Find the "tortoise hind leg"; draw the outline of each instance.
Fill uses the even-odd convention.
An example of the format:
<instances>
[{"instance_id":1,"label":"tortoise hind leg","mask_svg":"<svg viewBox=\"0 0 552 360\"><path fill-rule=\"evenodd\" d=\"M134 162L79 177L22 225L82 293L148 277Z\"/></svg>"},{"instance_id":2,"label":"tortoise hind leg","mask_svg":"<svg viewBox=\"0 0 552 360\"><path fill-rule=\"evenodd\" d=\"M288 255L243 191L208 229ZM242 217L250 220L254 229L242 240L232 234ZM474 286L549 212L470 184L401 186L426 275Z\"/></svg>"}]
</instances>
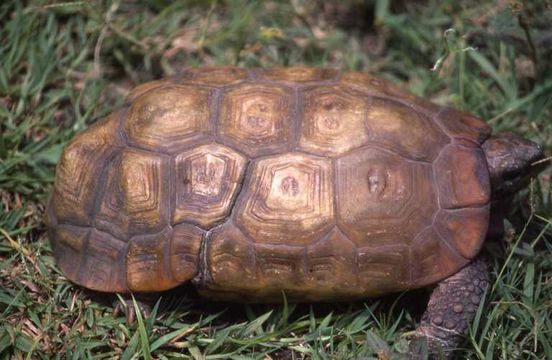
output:
<instances>
[{"instance_id":1,"label":"tortoise hind leg","mask_svg":"<svg viewBox=\"0 0 552 360\"><path fill-rule=\"evenodd\" d=\"M153 304L160 299L159 294L153 293L147 293L143 294L121 294L121 297L116 298L113 303L113 316L116 317L122 313L125 315L127 324L130 325L134 324L137 314L136 310L140 311L142 318L147 318L151 315Z\"/></svg>"},{"instance_id":2,"label":"tortoise hind leg","mask_svg":"<svg viewBox=\"0 0 552 360\"><path fill-rule=\"evenodd\" d=\"M423 316L420 324L415 331L415 338L410 345L410 353L413 359L450 359L453 352L467 333L469 325L473 319L478 306L488 285L488 271L485 263L481 260L475 260L457 273L439 283L432 293L426 311Z\"/></svg>"}]
</instances>

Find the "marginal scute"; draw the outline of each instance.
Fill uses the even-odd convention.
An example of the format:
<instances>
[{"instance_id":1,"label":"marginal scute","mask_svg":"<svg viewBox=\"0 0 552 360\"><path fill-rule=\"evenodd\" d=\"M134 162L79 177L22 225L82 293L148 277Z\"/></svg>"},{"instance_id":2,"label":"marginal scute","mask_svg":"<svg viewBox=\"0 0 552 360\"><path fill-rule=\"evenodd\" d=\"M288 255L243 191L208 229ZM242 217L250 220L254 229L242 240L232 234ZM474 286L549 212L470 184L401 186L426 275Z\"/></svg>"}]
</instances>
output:
<instances>
[{"instance_id":1,"label":"marginal scute","mask_svg":"<svg viewBox=\"0 0 552 360\"><path fill-rule=\"evenodd\" d=\"M48 229L53 229L56 225L57 227L57 218L53 212L52 205L53 207L52 200L52 196L50 196L47 202L44 213L43 217L43 221L47 228Z\"/></svg>"},{"instance_id":2,"label":"marginal scute","mask_svg":"<svg viewBox=\"0 0 552 360\"><path fill-rule=\"evenodd\" d=\"M294 66L296 67L280 67L258 71L258 78L264 80L282 81L287 82L303 83L333 80L337 77L338 71L331 69L316 68L310 67Z\"/></svg>"},{"instance_id":3,"label":"marginal scute","mask_svg":"<svg viewBox=\"0 0 552 360\"><path fill-rule=\"evenodd\" d=\"M482 207L457 209L453 210L442 210L438 213L434 227L439 233L443 241L446 241L454 247L460 255L467 259L472 259L478 254L485 239L488 228L490 214L490 205L486 205Z\"/></svg>"},{"instance_id":4,"label":"marginal scute","mask_svg":"<svg viewBox=\"0 0 552 360\"><path fill-rule=\"evenodd\" d=\"M438 121L452 137L468 140L480 144L490 137L492 128L480 119L468 113L451 108L445 108L440 111L436 117L436 121Z\"/></svg>"},{"instance_id":5,"label":"marginal scute","mask_svg":"<svg viewBox=\"0 0 552 360\"><path fill-rule=\"evenodd\" d=\"M93 290L109 292L127 292L128 290L126 283L126 274L124 261L127 245L127 243L107 233L93 229L90 233L88 241L88 245L84 250L77 277L74 281L83 286Z\"/></svg>"},{"instance_id":6,"label":"marginal scute","mask_svg":"<svg viewBox=\"0 0 552 360\"><path fill-rule=\"evenodd\" d=\"M404 156L416 160L433 161L438 155L440 150L449 140L447 136L428 118L409 107L393 100L380 98L374 98L368 109L366 124L370 142L372 143L399 153Z\"/></svg>"},{"instance_id":7,"label":"marginal scute","mask_svg":"<svg viewBox=\"0 0 552 360\"><path fill-rule=\"evenodd\" d=\"M148 92L134 101L128 111L125 123L125 129L130 143L136 146L155 151L175 152L184 149L192 144L208 137L210 129L209 116L210 94L208 90L198 86L170 85Z\"/></svg>"},{"instance_id":8,"label":"marginal scute","mask_svg":"<svg viewBox=\"0 0 552 360\"><path fill-rule=\"evenodd\" d=\"M133 88L126 97L125 101L128 103L131 103L144 94L148 92L162 87L163 86L171 84L170 80L166 79L156 80L147 82L139 85Z\"/></svg>"},{"instance_id":9,"label":"marginal scute","mask_svg":"<svg viewBox=\"0 0 552 360\"><path fill-rule=\"evenodd\" d=\"M442 241L439 235L433 227L429 227L418 235L411 245L412 257L412 268L413 272L412 277L413 283L415 287L424 286L432 283L452 274L469 262L464 258L460 256L446 243Z\"/></svg>"},{"instance_id":10,"label":"marginal scute","mask_svg":"<svg viewBox=\"0 0 552 360\"><path fill-rule=\"evenodd\" d=\"M334 228L327 237L320 241L308 246L307 253L307 277L306 286L315 291L318 289L329 289L347 294L354 294L358 292L358 281L356 271L357 266L356 261L357 250L354 244L343 235L338 229Z\"/></svg>"},{"instance_id":11,"label":"marginal scute","mask_svg":"<svg viewBox=\"0 0 552 360\"><path fill-rule=\"evenodd\" d=\"M385 79L361 72L345 72L340 79L340 83L347 86L369 93L371 95L379 97L392 97L411 102L416 102L419 98L389 81Z\"/></svg>"},{"instance_id":12,"label":"marginal scute","mask_svg":"<svg viewBox=\"0 0 552 360\"><path fill-rule=\"evenodd\" d=\"M288 89L279 86L262 84L244 84L227 91L223 96L220 112L218 132L222 139L246 154L250 156L259 156L283 151L287 148L292 136L291 131L292 127L292 92Z\"/></svg>"},{"instance_id":13,"label":"marginal scute","mask_svg":"<svg viewBox=\"0 0 552 360\"><path fill-rule=\"evenodd\" d=\"M289 291L296 291L300 289L304 286L305 274L305 248L301 246L291 246L280 244L276 245L264 244L255 244L254 249L256 256L256 264L257 274L256 285L261 291L272 292L271 296L278 298L281 289L285 289Z\"/></svg>"},{"instance_id":14,"label":"marginal scute","mask_svg":"<svg viewBox=\"0 0 552 360\"><path fill-rule=\"evenodd\" d=\"M157 155L130 149L124 149L107 170L107 183L101 201L99 212L96 217L96 226L121 238L127 238L133 235L152 233L158 232L168 224L169 178L169 157L162 155Z\"/></svg>"},{"instance_id":15,"label":"marginal scute","mask_svg":"<svg viewBox=\"0 0 552 360\"><path fill-rule=\"evenodd\" d=\"M347 90L337 86L318 86L304 91L303 97L304 106L301 133L299 144L300 149L309 152L320 155L337 156L365 144L368 140L368 134L365 130L364 124L367 107L367 96Z\"/></svg>"},{"instance_id":16,"label":"marginal scute","mask_svg":"<svg viewBox=\"0 0 552 360\"><path fill-rule=\"evenodd\" d=\"M435 173L440 195L440 205L444 208L460 208L472 206L481 206L489 203L491 191L490 186L489 173L484 154L480 147L470 147L451 145L444 149L438 160L435 164Z\"/></svg>"},{"instance_id":17,"label":"marginal scute","mask_svg":"<svg viewBox=\"0 0 552 360\"><path fill-rule=\"evenodd\" d=\"M77 279L79 266L83 252L90 229L86 227L81 227L69 225L59 225L50 230L50 235L54 256L58 265L65 275L65 276L74 281Z\"/></svg>"},{"instance_id":18,"label":"marginal scute","mask_svg":"<svg viewBox=\"0 0 552 360\"><path fill-rule=\"evenodd\" d=\"M170 260L169 261L172 275L180 284L193 278L197 273L199 265L199 259L201 248L202 240L204 232L195 226L188 224L180 224L173 227L173 231L171 241L169 252Z\"/></svg>"},{"instance_id":19,"label":"marginal scute","mask_svg":"<svg viewBox=\"0 0 552 360\"><path fill-rule=\"evenodd\" d=\"M431 165L422 163L411 162L397 155L373 148L358 149L337 161L336 176L337 219L341 230L354 242L359 246L376 246L400 243L407 244L419 230L431 224L433 215L437 210L437 200L432 178L433 174Z\"/></svg>"},{"instance_id":20,"label":"marginal scute","mask_svg":"<svg viewBox=\"0 0 552 360\"><path fill-rule=\"evenodd\" d=\"M408 246L398 244L379 247L363 247L358 249L358 268L359 286L367 293L371 295L376 295L405 290L410 287L409 279L410 277L408 263Z\"/></svg>"},{"instance_id":21,"label":"marginal scute","mask_svg":"<svg viewBox=\"0 0 552 360\"><path fill-rule=\"evenodd\" d=\"M243 178L247 161L245 157L229 148L218 144L208 144L178 155L175 160L176 172L175 186L176 192L176 203L172 223L179 223L186 220L196 223L205 228L211 227L229 215L233 201Z\"/></svg>"},{"instance_id":22,"label":"marginal scute","mask_svg":"<svg viewBox=\"0 0 552 360\"><path fill-rule=\"evenodd\" d=\"M209 278L207 280L210 287L215 286L221 289L225 289L238 292L251 290L257 287L256 280L256 270L254 252L252 244L248 242L244 234L235 226L231 222L227 222L223 226L215 228L212 232L207 241L206 256L208 260L208 270Z\"/></svg>"},{"instance_id":23,"label":"marginal scute","mask_svg":"<svg viewBox=\"0 0 552 360\"><path fill-rule=\"evenodd\" d=\"M52 208L58 220L78 225L89 225L91 220L91 214L93 210L95 198L97 194L100 175L105 163L118 149L118 130L120 113L116 112L103 120L99 121L82 133L76 136L65 148L62 154L61 159L57 166L52 200Z\"/></svg>"},{"instance_id":24,"label":"marginal scute","mask_svg":"<svg viewBox=\"0 0 552 360\"><path fill-rule=\"evenodd\" d=\"M389 98L412 107L412 108L430 118L441 109L441 107L424 98L417 96L388 80L365 73L355 72L348 72L343 74L340 80L340 84L345 85L349 87L363 92L369 95L382 98Z\"/></svg>"},{"instance_id":25,"label":"marginal scute","mask_svg":"<svg viewBox=\"0 0 552 360\"><path fill-rule=\"evenodd\" d=\"M184 71L182 82L191 83L202 85L221 86L233 84L248 79L248 71L244 69L232 66L214 66L210 67L191 68Z\"/></svg>"},{"instance_id":26,"label":"marginal scute","mask_svg":"<svg viewBox=\"0 0 552 360\"><path fill-rule=\"evenodd\" d=\"M237 222L252 238L259 242L287 245L300 245L307 244L325 233L333 223L333 200L331 170L331 164L329 160L299 153L287 153L281 155L273 156L254 162L249 182L245 186L237 201Z\"/></svg>"},{"instance_id":27,"label":"marginal scute","mask_svg":"<svg viewBox=\"0 0 552 360\"><path fill-rule=\"evenodd\" d=\"M126 254L126 261L127 281L129 290L135 292L149 292L166 290L176 286L180 283L173 278L169 268L170 264L165 255L170 251L170 246L172 235L172 230L168 228L157 234L147 235L139 235L131 238L128 246L128 250Z\"/></svg>"},{"instance_id":28,"label":"marginal scute","mask_svg":"<svg viewBox=\"0 0 552 360\"><path fill-rule=\"evenodd\" d=\"M55 247L58 245L67 247L73 250L75 253L80 252L84 249L86 236L90 228L77 226L66 224L61 224L56 227L54 231L56 235Z\"/></svg>"}]
</instances>

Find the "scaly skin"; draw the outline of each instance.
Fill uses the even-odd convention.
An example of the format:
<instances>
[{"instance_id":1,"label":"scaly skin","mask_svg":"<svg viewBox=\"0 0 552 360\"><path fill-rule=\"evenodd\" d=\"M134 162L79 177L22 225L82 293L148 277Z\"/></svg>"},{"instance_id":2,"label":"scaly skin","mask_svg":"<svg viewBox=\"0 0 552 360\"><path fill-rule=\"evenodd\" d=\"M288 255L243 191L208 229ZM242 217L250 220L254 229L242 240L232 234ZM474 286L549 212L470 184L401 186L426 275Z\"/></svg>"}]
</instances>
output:
<instances>
[{"instance_id":1,"label":"scaly skin","mask_svg":"<svg viewBox=\"0 0 552 360\"><path fill-rule=\"evenodd\" d=\"M456 274L439 283L432 293L427 309L422 318L421 323L416 330L415 339L411 342L410 351L411 359L451 359L454 350L468 332L468 327L474 317L482 297L488 286L488 274L487 265L479 258L471 263Z\"/></svg>"}]
</instances>

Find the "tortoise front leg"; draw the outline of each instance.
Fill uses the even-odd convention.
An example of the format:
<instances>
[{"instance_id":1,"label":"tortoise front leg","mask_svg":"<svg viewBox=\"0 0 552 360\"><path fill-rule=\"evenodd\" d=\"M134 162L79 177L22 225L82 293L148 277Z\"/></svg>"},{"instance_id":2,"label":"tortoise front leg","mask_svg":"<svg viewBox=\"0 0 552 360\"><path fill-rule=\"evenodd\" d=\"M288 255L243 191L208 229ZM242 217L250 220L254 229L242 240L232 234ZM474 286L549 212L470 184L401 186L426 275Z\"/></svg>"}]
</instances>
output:
<instances>
[{"instance_id":1,"label":"tortoise front leg","mask_svg":"<svg viewBox=\"0 0 552 360\"><path fill-rule=\"evenodd\" d=\"M410 353L413 359L450 359L454 350L459 344L467 333L468 327L475 315L478 306L484 293L488 286L488 271L485 263L481 260L475 260L454 275L439 283L432 293L428 305L427 309L422 318L421 323L415 331L415 338L410 345Z\"/></svg>"}]
</instances>

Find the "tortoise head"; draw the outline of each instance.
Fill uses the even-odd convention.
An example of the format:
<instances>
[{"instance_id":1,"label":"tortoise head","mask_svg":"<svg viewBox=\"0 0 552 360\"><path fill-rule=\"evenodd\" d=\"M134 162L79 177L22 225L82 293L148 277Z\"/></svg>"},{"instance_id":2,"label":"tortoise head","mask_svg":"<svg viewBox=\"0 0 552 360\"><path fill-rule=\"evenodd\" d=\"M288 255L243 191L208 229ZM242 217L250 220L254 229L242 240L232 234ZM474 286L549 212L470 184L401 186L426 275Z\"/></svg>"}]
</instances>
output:
<instances>
[{"instance_id":1,"label":"tortoise head","mask_svg":"<svg viewBox=\"0 0 552 360\"><path fill-rule=\"evenodd\" d=\"M548 165L548 161L543 161L544 155L542 148L537 144L518 135L509 132L505 132L492 137L486 141L483 145L490 173L493 196L497 196L510 195L524 187L528 184L530 178L536 175L543 170Z\"/></svg>"}]
</instances>

